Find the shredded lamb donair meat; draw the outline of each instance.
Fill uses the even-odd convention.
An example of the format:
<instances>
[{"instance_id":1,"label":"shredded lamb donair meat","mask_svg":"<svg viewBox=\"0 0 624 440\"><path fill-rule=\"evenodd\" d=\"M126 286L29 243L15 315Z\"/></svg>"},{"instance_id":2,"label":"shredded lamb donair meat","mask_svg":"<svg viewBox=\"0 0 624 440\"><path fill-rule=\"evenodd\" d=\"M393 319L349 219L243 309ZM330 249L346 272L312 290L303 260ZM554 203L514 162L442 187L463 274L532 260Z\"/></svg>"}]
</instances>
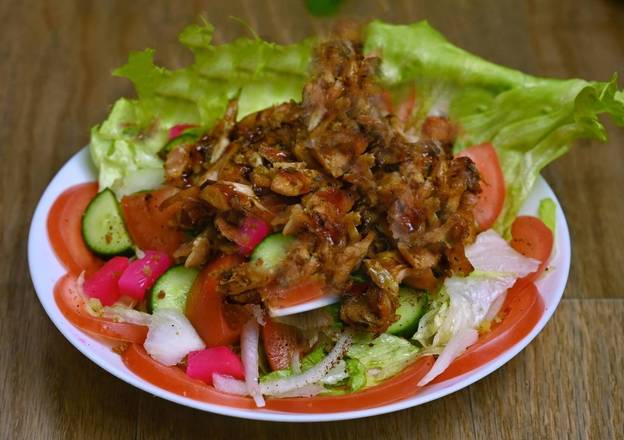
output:
<instances>
[{"instance_id":1,"label":"shredded lamb donair meat","mask_svg":"<svg viewBox=\"0 0 624 440\"><path fill-rule=\"evenodd\" d=\"M332 290L344 294L340 318L353 327L379 333L395 321L399 283L418 289L433 290L448 276L473 270L464 253L464 247L475 239L476 227L472 211L480 189L478 172L470 158L453 158L451 150L457 128L443 116L430 117L425 121L418 141L408 140L398 119L390 113L376 79L379 58L363 56L361 43L351 29L319 45L314 55L312 80L304 87L302 103L289 102L251 114L236 123L237 101L231 101L222 120L194 145L179 146L167 155L165 167L168 184L183 189L176 197L183 199L178 217L180 228L203 232L180 249L178 256L188 256L187 266L200 266L219 253L235 252L236 246L228 246L245 216L254 216L269 222L274 230L297 237L284 262L268 274L252 263L244 263L225 273L219 288L234 303L256 302L271 298L273 289L291 286L311 277L320 280ZM350 274L358 269L364 270L372 281L369 287L354 286Z\"/></svg>"}]
</instances>

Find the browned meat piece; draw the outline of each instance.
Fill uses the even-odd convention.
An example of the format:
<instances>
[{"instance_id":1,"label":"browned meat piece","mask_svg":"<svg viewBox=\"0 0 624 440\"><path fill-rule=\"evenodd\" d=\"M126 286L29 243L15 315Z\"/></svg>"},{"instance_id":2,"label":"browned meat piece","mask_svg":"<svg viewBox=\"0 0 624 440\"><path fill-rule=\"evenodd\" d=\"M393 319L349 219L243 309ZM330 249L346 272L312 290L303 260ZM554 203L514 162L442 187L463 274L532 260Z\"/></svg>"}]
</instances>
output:
<instances>
[{"instance_id":1,"label":"browned meat piece","mask_svg":"<svg viewBox=\"0 0 624 440\"><path fill-rule=\"evenodd\" d=\"M227 272L219 287L229 303L244 304L268 300L296 284L312 280L324 283L327 291L346 292L340 316L350 325L379 333L395 320L399 284L434 291L451 274L467 274L472 270L463 249L473 241L477 231L472 211L479 192L479 173L469 158L452 158L452 146L459 129L445 117L429 116L416 134L417 127L389 114L385 93L375 80L379 58L363 55L358 28L342 27L339 36L321 43L315 51L312 76L304 88L301 103L291 101L249 115L236 122L237 101L230 102L224 117L195 144L170 151L165 164L167 183L182 189L176 196L177 218L179 228L203 233L178 249L177 257L186 259L186 265L200 266L218 253L236 253L242 219L251 216L265 220L273 229L297 238L282 264L269 271L261 263L245 263ZM363 265L373 283L365 289L354 290L350 274Z\"/></svg>"},{"instance_id":2,"label":"browned meat piece","mask_svg":"<svg viewBox=\"0 0 624 440\"><path fill-rule=\"evenodd\" d=\"M274 276L277 287L286 287L294 285L302 280L304 280L319 272L323 267L319 257L315 251L316 246L312 239L298 239L291 247L283 262L274 271Z\"/></svg>"},{"instance_id":3,"label":"browned meat piece","mask_svg":"<svg viewBox=\"0 0 624 440\"><path fill-rule=\"evenodd\" d=\"M186 185L185 174L188 173L191 167L191 160L188 145L182 145L176 148L175 148L167 155L164 167L167 184L179 187L183 187Z\"/></svg>"},{"instance_id":4,"label":"browned meat piece","mask_svg":"<svg viewBox=\"0 0 624 440\"><path fill-rule=\"evenodd\" d=\"M331 279L333 284L338 286L346 284L349 279L350 274L355 271L360 264L367 253L369 248L375 237L375 236L371 231L365 238L360 241L345 247L341 252L334 255L335 260L326 263L331 267L332 272Z\"/></svg>"},{"instance_id":5,"label":"browned meat piece","mask_svg":"<svg viewBox=\"0 0 624 440\"><path fill-rule=\"evenodd\" d=\"M381 333L387 329L397 318L395 312L398 305L398 295L389 292L381 289L376 286L371 286L363 292L355 294L349 294L345 296L340 312L341 319L348 324L356 328L376 333Z\"/></svg>"},{"instance_id":6,"label":"browned meat piece","mask_svg":"<svg viewBox=\"0 0 624 440\"><path fill-rule=\"evenodd\" d=\"M278 170L270 185L271 190L279 194L292 197L306 194L311 191L314 181L315 172L306 172L306 170L300 170L293 168L285 168Z\"/></svg>"},{"instance_id":7,"label":"browned meat piece","mask_svg":"<svg viewBox=\"0 0 624 440\"><path fill-rule=\"evenodd\" d=\"M422 126L422 135L425 140L432 140L437 141L444 145L452 145L457 135L457 129L456 125L450 122L447 117L435 116L428 116Z\"/></svg>"},{"instance_id":8,"label":"browned meat piece","mask_svg":"<svg viewBox=\"0 0 624 440\"><path fill-rule=\"evenodd\" d=\"M270 273L263 268L261 263L257 262L249 262L238 265L227 271L223 272L219 282L218 291L229 296L236 296L246 292L264 287L271 278Z\"/></svg>"}]
</instances>

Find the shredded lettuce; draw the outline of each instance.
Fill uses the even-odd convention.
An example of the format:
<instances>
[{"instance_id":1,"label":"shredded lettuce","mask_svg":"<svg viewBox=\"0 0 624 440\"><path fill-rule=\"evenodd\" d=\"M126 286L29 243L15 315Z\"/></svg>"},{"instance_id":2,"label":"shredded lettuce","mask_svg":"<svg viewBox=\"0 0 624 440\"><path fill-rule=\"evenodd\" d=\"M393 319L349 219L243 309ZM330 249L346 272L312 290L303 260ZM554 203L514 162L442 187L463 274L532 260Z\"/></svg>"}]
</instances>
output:
<instances>
[{"instance_id":1,"label":"shredded lettuce","mask_svg":"<svg viewBox=\"0 0 624 440\"><path fill-rule=\"evenodd\" d=\"M304 372L308 370L323 360L327 354L322 344L319 344L301 360L300 365L301 371ZM264 382L286 377L292 376L293 374L291 367L286 369L276 370L264 375L260 378L260 382Z\"/></svg>"},{"instance_id":2,"label":"shredded lettuce","mask_svg":"<svg viewBox=\"0 0 624 440\"><path fill-rule=\"evenodd\" d=\"M554 234L556 231L556 211L557 207L554 201L550 198L546 198L541 200L538 208L538 216L542 221Z\"/></svg>"},{"instance_id":3,"label":"shredded lettuce","mask_svg":"<svg viewBox=\"0 0 624 440\"><path fill-rule=\"evenodd\" d=\"M363 365L366 370L366 386L372 386L400 372L416 358L419 354L419 349L403 338L384 333L372 340L370 337L365 337L353 344L348 351L348 356L359 361Z\"/></svg>"},{"instance_id":4,"label":"shredded lettuce","mask_svg":"<svg viewBox=\"0 0 624 440\"><path fill-rule=\"evenodd\" d=\"M409 25L392 25L375 21L366 28L365 51L381 54L382 60L381 72L383 84L396 91L410 87L415 88L418 101L414 114L415 124L431 111L447 113L463 127L456 146L456 152L476 143L491 142L497 150L505 178L507 193L504 207L495 227L500 232L508 236L508 230L542 169L548 164L568 151L572 142L580 138L593 138L606 141L606 132L598 117L601 113L609 114L617 125L624 126L624 93L617 90L617 76L606 82L591 82L579 79L561 80L538 78L488 62L453 45L425 21Z\"/></svg>"},{"instance_id":5,"label":"shredded lettuce","mask_svg":"<svg viewBox=\"0 0 624 440\"><path fill-rule=\"evenodd\" d=\"M466 248L466 255L475 270L466 277L451 277L446 279L441 291L433 301L430 309L419 322L419 327L413 338L421 344L427 353L440 353L446 344L462 329L475 329L480 326L495 302L520 278L536 270L540 261L525 257L517 252L492 229L478 235L474 243Z\"/></svg>"},{"instance_id":6,"label":"shredded lettuce","mask_svg":"<svg viewBox=\"0 0 624 440\"><path fill-rule=\"evenodd\" d=\"M381 54L381 82L397 95L407 88L415 88L418 99L413 118L417 121L431 112L447 113L463 127L456 146L457 151L475 143L492 142L498 152L507 185L507 196L503 211L496 225L498 231L505 234L543 167L569 150L571 142L579 138L606 139L606 131L597 116L603 112L612 116L616 124L624 126L624 93L618 90L615 76L608 82L590 82L578 79L560 80L539 78L486 61L453 45L425 21L409 25L393 25L374 20L364 29L365 52ZM91 154L99 172L100 187L111 187L120 193L136 187L125 182L137 170L160 168L163 164L157 155L167 140L168 130L178 123L193 123L208 128L222 115L228 100L239 96L240 116L292 99L298 100L307 77L313 38L286 47L258 39L243 38L218 46L212 44L213 26L206 24L187 26L180 35L179 41L194 53L195 61L189 66L175 71L154 65L152 50L131 53L127 63L113 73L131 80L137 92L138 99L120 99L113 107L107 120L92 129ZM153 185L153 180L146 180L143 186Z\"/></svg>"}]
</instances>

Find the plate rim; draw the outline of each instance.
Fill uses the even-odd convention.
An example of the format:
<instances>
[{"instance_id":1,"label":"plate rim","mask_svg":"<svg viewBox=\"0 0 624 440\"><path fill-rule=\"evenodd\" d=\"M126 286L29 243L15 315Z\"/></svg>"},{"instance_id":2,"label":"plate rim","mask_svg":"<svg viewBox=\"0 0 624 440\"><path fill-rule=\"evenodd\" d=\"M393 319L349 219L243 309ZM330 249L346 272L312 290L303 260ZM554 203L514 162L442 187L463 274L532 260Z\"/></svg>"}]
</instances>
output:
<instances>
[{"instance_id":1,"label":"plate rim","mask_svg":"<svg viewBox=\"0 0 624 440\"><path fill-rule=\"evenodd\" d=\"M97 180L87 145L74 154L63 165L48 184L37 204L30 225L28 237L28 260L30 275L39 301L50 319L65 338L79 351L98 366L119 379L145 392L182 405L217 414L247 419L283 422L313 422L347 420L385 414L421 405L453 393L471 385L504 365L526 347L544 328L559 305L568 280L571 260L571 243L568 226L561 204L547 182L540 175L532 191L532 196L539 186L557 205L555 247L550 261L559 261L560 265L547 275L557 286L550 305L528 335L502 354L484 365L453 379L431 386L434 390L424 395L420 392L411 397L389 404L360 410L325 413L289 413L260 409L242 409L208 403L185 397L162 389L144 380L125 368L121 369L110 365L89 349L90 344L106 345L76 328L63 317L52 297L51 303L52 289L58 278L51 279L49 275L52 269L36 267L42 257L45 262L52 255L51 267L65 271L53 253L47 234L47 215L51 205L61 192L74 184ZM537 207L537 201L530 198L522 211L534 211ZM73 167L79 175L78 179L64 182L66 174L71 174ZM544 282L538 280L538 288ZM552 277L556 273L558 281ZM553 295L551 290L547 295Z\"/></svg>"}]
</instances>

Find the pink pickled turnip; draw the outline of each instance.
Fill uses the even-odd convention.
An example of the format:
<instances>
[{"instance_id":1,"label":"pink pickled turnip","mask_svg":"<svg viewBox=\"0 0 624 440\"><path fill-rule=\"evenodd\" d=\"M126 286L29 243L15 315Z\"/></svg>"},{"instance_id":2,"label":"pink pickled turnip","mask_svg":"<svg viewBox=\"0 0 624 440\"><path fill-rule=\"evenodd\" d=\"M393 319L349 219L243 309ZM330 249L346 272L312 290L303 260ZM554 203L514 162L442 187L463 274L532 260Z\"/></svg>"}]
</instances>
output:
<instances>
[{"instance_id":1,"label":"pink pickled turnip","mask_svg":"<svg viewBox=\"0 0 624 440\"><path fill-rule=\"evenodd\" d=\"M188 129L190 128L197 127L197 125L195 124L179 124L170 128L169 133L169 141L178 137L182 134Z\"/></svg>"},{"instance_id":2,"label":"pink pickled turnip","mask_svg":"<svg viewBox=\"0 0 624 440\"><path fill-rule=\"evenodd\" d=\"M172 262L171 258L165 252L159 251L145 251L145 256L130 263L119 279L118 283L121 294L129 296L138 300L142 300L147 290L151 288L158 278L171 266Z\"/></svg>"},{"instance_id":3,"label":"pink pickled turnip","mask_svg":"<svg viewBox=\"0 0 624 440\"><path fill-rule=\"evenodd\" d=\"M234 353L229 347L223 346L217 346L189 353L187 360L187 368L186 372L189 377L201 380L208 384L212 384L213 380L213 374L225 375L238 379L244 379L244 370L242 362L239 356Z\"/></svg>"},{"instance_id":4,"label":"pink pickled turnip","mask_svg":"<svg viewBox=\"0 0 624 440\"><path fill-rule=\"evenodd\" d=\"M270 226L262 219L254 217L246 217L241 226L240 232L240 239L236 242L240 247L240 253L243 255L249 255L253 250L271 231Z\"/></svg>"},{"instance_id":5,"label":"pink pickled turnip","mask_svg":"<svg viewBox=\"0 0 624 440\"><path fill-rule=\"evenodd\" d=\"M129 259L125 257L114 257L107 262L91 276L85 280L83 288L85 294L91 298L97 298L105 306L109 306L115 303L121 295L118 283L120 278L129 265Z\"/></svg>"}]
</instances>

